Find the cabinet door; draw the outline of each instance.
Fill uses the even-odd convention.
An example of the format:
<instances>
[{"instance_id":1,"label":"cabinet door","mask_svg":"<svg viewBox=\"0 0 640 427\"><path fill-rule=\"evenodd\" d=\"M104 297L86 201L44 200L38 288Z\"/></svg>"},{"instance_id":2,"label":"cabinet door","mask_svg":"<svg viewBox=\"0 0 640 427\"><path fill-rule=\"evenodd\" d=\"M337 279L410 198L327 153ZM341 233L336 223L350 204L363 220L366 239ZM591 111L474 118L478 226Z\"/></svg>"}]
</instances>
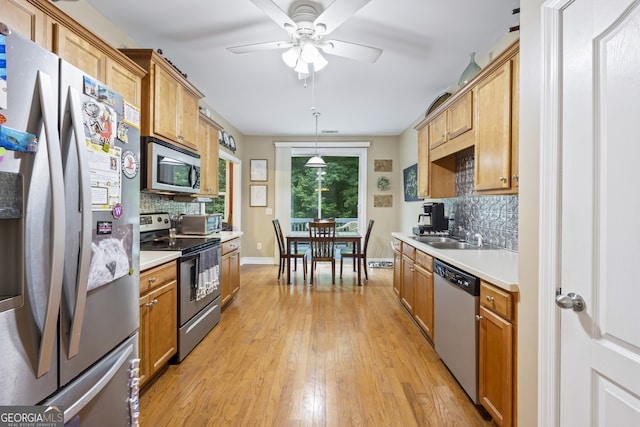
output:
<instances>
[{"instance_id":1,"label":"cabinet door","mask_svg":"<svg viewBox=\"0 0 640 427\"><path fill-rule=\"evenodd\" d=\"M139 386L141 387L148 381L149 377L148 350L148 312L149 296L145 295L140 298L140 303L139 307L140 313L140 324L138 334L138 350L140 362L139 371Z\"/></svg>"},{"instance_id":2,"label":"cabinet door","mask_svg":"<svg viewBox=\"0 0 640 427\"><path fill-rule=\"evenodd\" d=\"M477 122L477 136L475 150L475 189L479 191L485 190L506 189L510 188L511 148L511 63L507 62L480 82L476 88Z\"/></svg>"},{"instance_id":3,"label":"cabinet door","mask_svg":"<svg viewBox=\"0 0 640 427\"><path fill-rule=\"evenodd\" d=\"M141 106L141 78L136 75L122 66L118 62L108 57L106 59L106 70L105 83L110 87L123 96L123 98L139 107Z\"/></svg>"},{"instance_id":4,"label":"cabinet door","mask_svg":"<svg viewBox=\"0 0 640 427\"><path fill-rule=\"evenodd\" d=\"M154 65L155 74L154 81L154 104L153 133L169 139L178 142L178 115L176 111L181 95L180 93L182 89L176 80L159 66Z\"/></svg>"},{"instance_id":5,"label":"cabinet door","mask_svg":"<svg viewBox=\"0 0 640 427\"><path fill-rule=\"evenodd\" d=\"M234 251L231 255L230 259L231 277L231 292L232 296L236 294L240 288L240 251Z\"/></svg>"},{"instance_id":6,"label":"cabinet door","mask_svg":"<svg viewBox=\"0 0 640 427\"><path fill-rule=\"evenodd\" d=\"M393 256L394 261L393 270L393 289L396 294L399 298L400 294L402 275L402 257L400 251L394 251Z\"/></svg>"},{"instance_id":7,"label":"cabinet door","mask_svg":"<svg viewBox=\"0 0 640 427\"><path fill-rule=\"evenodd\" d=\"M221 305L223 306L227 304L231 298L232 276L231 258L230 254L222 255L221 264Z\"/></svg>"},{"instance_id":8,"label":"cabinet door","mask_svg":"<svg viewBox=\"0 0 640 427\"><path fill-rule=\"evenodd\" d=\"M201 178L200 193L214 196L218 194L218 162L219 158L218 149L218 129L210 125L207 120L200 117L198 131L198 139L199 145L198 150L201 157Z\"/></svg>"},{"instance_id":9,"label":"cabinet door","mask_svg":"<svg viewBox=\"0 0 640 427\"><path fill-rule=\"evenodd\" d=\"M51 50L51 41L49 40L48 19L46 15L40 10L25 0L2 0L0 3L0 14L3 23L7 25L10 29L38 44L46 49Z\"/></svg>"},{"instance_id":10,"label":"cabinet door","mask_svg":"<svg viewBox=\"0 0 640 427\"><path fill-rule=\"evenodd\" d=\"M501 427L511 426L513 409L513 325L487 309L480 307L479 368L479 394L480 402L492 417L494 422Z\"/></svg>"},{"instance_id":11,"label":"cabinet door","mask_svg":"<svg viewBox=\"0 0 640 427\"><path fill-rule=\"evenodd\" d=\"M520 111L519 107L520 93L520 67L519 52L512 60L512 95L511 99L512 113L511 148L511 187L515 189L519 189L519 115Z\"/></svg>"},{"instance_id":12,"label":"cabinet door","mask_svg":"<svg viewBox=\"0 0 640 427\"><path fill-rule=\"evenodd\" d=\"M177 347L177 283L175 280L149 292L149 304L150 304L148 316L149 332L149 344L148 353L150 364L149 369L151 375L168 362L171 357L176 353Z\"/></svg>"},{"instance_id":13,"label":"cabinet door","mask_svg":"<svg viewBox=\"0 0 640 427\"><path fill-rule=\"evenodd\" d=\"M199 99L195 96L185 89L181 88L180 95L180 99L178 111L179 116L178 119L179 126L178 141L196 152L198 149L198 134L199 112Z\"/></svg>"},{"instance_id":14,"label":"cabinet door","mask_svg":"<svg viewBox=\"0 0 640 427\"><path fill-rule=\"evenodd\" d=\"M428 134L429 127L426 126L418 131L418 176L417 183L418 187L417 192L419 197L425 198L430 196L429 195L430 161L430 154Z\"/></svg>"},{"instance_id":15,"label":"cabinet door","mask_svg":"<svg viewBox=\"0 0 640 427\"><path fill-rule=\"evenodd\" d=\"M447 111L444 111L433 119L428 126L429 131L428 132L430 148L432 149L446 142L447 140Z\"/></svg>"},{"instance_id":16,"label":"cabinet door","mask_svg":"<svg viewBox=\"0 0 640 427\"><path fill-rule=\"evenodd\" d=\"M469 91L448 108L448 130L447 139L450 140L472 129L473 124L472 91Z\"/></svg>"},{"instance_id":17,"label":"cabinet door","mask_svg":"<svg viewBox=\"0 0 640 427\"><path fill-rule=\"evenodd\" d=\"M62 25L56 23L54 26L54 52L61 58L80 69L95 79L105 82L106 66L107 55L84 38L81 37Z\"/></svg>"},{"instance_id":18,"label":"cabinet door","mask_svg":"<svg viewBox=\"0 0 640 427\"><path fill-rule=\"evenodd\" d=\"M434 316L433 283L433 274L422 267L415 265L414 278L414 313L414 318L430 339L433 339L433 320Z\"/></svg>"},{"instance_id":19,"label":"cabinet door","mask_svg":"<svg viewBox=\"0 0 640 427\"><path fill-rule=\"evenodd\" d=\"M401 299L402 302L409 312L413 314L414 294L414 265L413 260L403 256L402 259L403 266L402 269L402 276Z\"/></svg>"}]
</instances>

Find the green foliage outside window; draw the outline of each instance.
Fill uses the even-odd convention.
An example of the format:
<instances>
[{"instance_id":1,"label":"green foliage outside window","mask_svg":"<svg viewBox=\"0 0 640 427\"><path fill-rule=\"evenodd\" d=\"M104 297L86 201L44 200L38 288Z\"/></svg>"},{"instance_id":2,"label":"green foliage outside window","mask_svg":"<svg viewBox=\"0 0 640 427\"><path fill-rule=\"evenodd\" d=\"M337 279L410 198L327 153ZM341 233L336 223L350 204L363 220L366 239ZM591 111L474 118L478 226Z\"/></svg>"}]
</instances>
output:
<instances>
[{"instance_id":1,"label":"green foliage outside window","mask_svg":"<svg viewBox=\"0 0 640 427\"><path fill-rule=\"evenodd\" d=\"M321 188L322 194L321 201L322 217L347 218L356 218L358 207L358 181L359 157L342 157L322 156L328 166L324 168L308 168L304 166L309 157L292 157L291 162L292 211L292 218L312 218L317 216L318 210L318 173L321 173Z\"/></svg>"}]
</instances>

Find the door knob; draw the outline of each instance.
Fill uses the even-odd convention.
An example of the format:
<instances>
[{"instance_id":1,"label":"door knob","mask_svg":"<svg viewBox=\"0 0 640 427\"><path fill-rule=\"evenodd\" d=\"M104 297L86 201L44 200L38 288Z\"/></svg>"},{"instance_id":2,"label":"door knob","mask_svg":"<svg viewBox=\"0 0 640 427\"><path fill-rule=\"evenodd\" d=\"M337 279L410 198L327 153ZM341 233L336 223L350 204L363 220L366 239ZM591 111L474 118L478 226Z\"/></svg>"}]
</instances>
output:
<instances>
[{"instance_id":1,"label":"door knob","mask_svg":"<svg viewBox=\"0 0 640 427\"><path fill-rule=\"evenodd\" d=\"M564 309L572 309L576 312L580 312L584 310L585 306L585 302L583 298L579 295L575 293L570 293L566 295L558 294L555 300L557 306Z\"/></svg>"}]
</instances>

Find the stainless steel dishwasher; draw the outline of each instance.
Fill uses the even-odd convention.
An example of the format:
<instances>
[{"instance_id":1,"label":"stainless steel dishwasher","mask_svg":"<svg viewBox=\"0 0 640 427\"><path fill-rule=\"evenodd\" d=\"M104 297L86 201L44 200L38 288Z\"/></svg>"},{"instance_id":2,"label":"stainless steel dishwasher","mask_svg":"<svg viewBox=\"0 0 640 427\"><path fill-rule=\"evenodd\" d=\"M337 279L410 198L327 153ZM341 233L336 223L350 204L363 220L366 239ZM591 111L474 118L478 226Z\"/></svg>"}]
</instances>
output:
<instances>
[{"instance_id":1,"label":"stainless steel dishwasher","mask_svg":"<svg viewBox=\"0 0 640 427\"><path fill-rule=\"evenodd\" d=\"M479 310L479 279L439 260L434 258L434 325L435 335L434 344L436 352L474 403L478 404L478 323L476 317Z\"/></svg>"}]
</instances>

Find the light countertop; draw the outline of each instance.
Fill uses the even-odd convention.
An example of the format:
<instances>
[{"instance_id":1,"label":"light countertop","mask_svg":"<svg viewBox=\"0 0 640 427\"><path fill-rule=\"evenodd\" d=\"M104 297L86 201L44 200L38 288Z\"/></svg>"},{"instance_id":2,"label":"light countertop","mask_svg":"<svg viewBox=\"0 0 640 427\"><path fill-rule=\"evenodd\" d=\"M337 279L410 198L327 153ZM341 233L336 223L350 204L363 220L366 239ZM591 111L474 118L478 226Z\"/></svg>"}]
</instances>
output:
<instances>
[{"instance_id":1,"label":"light countertop","mask_svg":"<svg viewBox=\"0 0 640 427\"><path fill-rule=\"evenodd\" d=\"M223 231L220 233L221 241L222 242L223 242L239 237L243 235L243 231Z\"/></svg>"},{"instance_id":2,"label":"light countertop","mask_svg":"<svg viewBox=\"0 0 640 427\"><path fill-rule=\"evenodd\" d=\"M165 263L177 259L182 255L181 251L140 251L140 270L142 271Z\"/></svg>"},{"instance_id":3,"label":"light countertop","mask_svg":"<svg viewBox=\"0 0 640 427\"><path fill-rule=\"evenodd\" d=\"M470 250L466 249L437 249L427 244L419 242L411 237L414 235L410 233L394 232L392 236L440 260L450 264L478 277L483 280L511 292L518 292L518 253L507 250L493 249Z\"/></svg>"}]
</instances>

